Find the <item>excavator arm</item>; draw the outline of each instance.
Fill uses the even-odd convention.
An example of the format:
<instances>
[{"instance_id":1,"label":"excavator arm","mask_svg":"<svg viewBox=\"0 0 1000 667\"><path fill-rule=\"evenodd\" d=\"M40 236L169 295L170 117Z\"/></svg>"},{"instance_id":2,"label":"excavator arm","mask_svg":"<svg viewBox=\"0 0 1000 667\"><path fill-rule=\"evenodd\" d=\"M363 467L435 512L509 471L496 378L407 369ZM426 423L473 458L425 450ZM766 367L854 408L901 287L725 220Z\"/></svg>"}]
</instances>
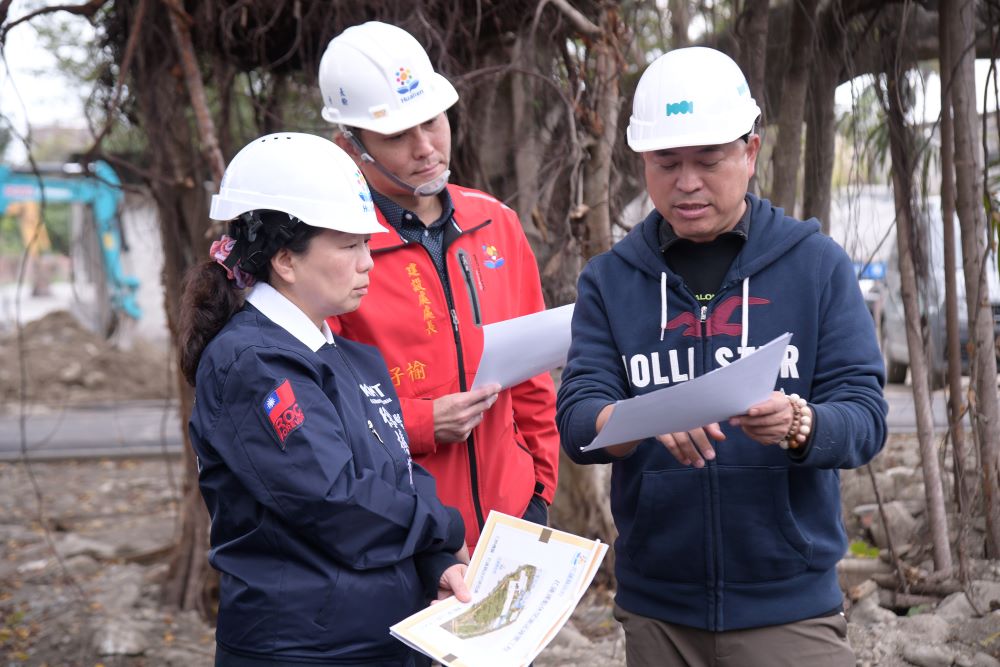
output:
<instances>
[{"instance_id":1,"label":"excavator arm","mask_svg":"<svg viewBox=\"0 0 1000 667\"><path fill-rule=\"evenodd\" d=\"M7 211L9 206L18 202L45 203L77 203L90 207L100 243L101 255L112 311L117 315L124 315L136 320L141 318L142 313L137 301L138 279L125 273L122 264L122 241L118 213L123 197L120 180L112 168L101 160L92 165L91 174L76 176L63 173L43 172L40 177L34 173L16 172L0 164L0 213Z\"/></svg>"}]
</instances>

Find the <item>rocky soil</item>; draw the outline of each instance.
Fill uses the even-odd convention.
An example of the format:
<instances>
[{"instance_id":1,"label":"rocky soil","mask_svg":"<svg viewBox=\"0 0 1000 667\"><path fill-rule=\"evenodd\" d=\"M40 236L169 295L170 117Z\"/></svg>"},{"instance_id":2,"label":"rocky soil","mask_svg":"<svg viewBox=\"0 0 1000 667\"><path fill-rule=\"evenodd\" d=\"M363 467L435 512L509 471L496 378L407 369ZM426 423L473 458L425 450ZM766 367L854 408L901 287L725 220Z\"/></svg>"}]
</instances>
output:
<instances>
[{"instance_id":1,"label":"rocky soil","mask_svg":"<svg viewBox=\"0 0 1000 667\"><path fill-rule=\"evenodd\" d=\"M0 357L6 361L0 366L0 402L8 407L21 402L54 406L68 406L109 401L169 398L176 382L167 342L155 345L137 338L127 347L108 340L86 329L68 311L55 311L24 326L20 333L7 327L0 336Z\"/></svg>"},{"instance_id":2,"label":"rocky soil","mask_svg":"<svg viewBox=\"0 0 1000 667\"><path fill-rule=\"evenodd\" d=\"M193 614L162 609L158 603L167 548L173 537L179 467L177 459L149 459L0 464L0 665L209 666L213 664L213 628ZM850 639L857 653L859 666L1000 667L1000 562L972 560L968 599L965 592L897 594L877 583L893 572L885 557L847 557L841 564L842 583L849 596ZM921 542L923 512L919 473L913 473L913 437L894 437L875 467L880 491L892 508L890 533L915 588L928 587L929 566ZM572 620L535 662L539 667L566 665L588 667L624 665L623 637L612 616L609 594L594 590L579 606ZM880 515L869 507L874 491L867 471L845 472L844 484L849 530L876 545L886 538ZM981 542L981 530L970 528Z\"/></svg>"},{"instance_id":3,"label":"rocky soil","mask_svg":"<svg viewBox=\"0 0 1000 667\"><path fill-rule=\"evenodd\" d=\"M164 609L158 604L168 548L173 541L181 470L178 458L124 459L0 464L0 666L212 666L215 647L212 626L193 614ZM871 468L842 472L845 523L857 548L840 563L841 582L848 601L849 634L860 667L1000 667L1000 562L982 560L984 528L981 520L961 522L953 513L950 517L953 532L962 527L969 556L967 584L934 578L927 543L923 486L915 436L895 434ZM166 351L139 344L124 350L84 331L66 313L55 313L27 326L20 340L11 335L0 339L0 355L23 363L0 366L0 395L9 407L13 401L71 406L95 401L169 397L174 377ZM623 633L611 616L610 592L592 589L579 606L570 622L535 662L538 667L565 665L588 667L624 665ZM909 585L905 592L896 583L890 540ZM884 506L879 512L876 487Z\"/></svg>"}]
</instances>

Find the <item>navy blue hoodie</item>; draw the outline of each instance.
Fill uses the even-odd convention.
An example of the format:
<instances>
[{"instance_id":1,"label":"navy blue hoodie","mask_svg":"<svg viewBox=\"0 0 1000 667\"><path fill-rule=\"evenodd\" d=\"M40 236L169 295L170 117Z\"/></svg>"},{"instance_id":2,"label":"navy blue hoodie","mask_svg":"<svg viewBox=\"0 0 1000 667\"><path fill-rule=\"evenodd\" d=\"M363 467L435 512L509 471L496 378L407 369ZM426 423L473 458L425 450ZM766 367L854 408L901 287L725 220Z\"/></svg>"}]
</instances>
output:
<instances>
[{"instance_id":1,"label":"navy blue hoodie","mask_svg":"<svg viewBox=\"0 0 1000 667\"><path fill-rule=\"evenodd\" d=\"M255 285L247 304L207 346L198 365L195 404L188 431L198 460L200 488L212 519L210 562L221 574L216 642L233 653L288 663L357 664L402 664L410 649L390 636L389 627L425 606L444 567L457 561L450 555L464 543L464 525L459 512L438 502L432 476L411 461L397 396L381 354L373 347L333 336L325 325L322 333L299 309L264 282Z\"/></svg>"},{"instance_id":2,"label":"navy blue hoodie","mask_svg":"<svg viewBox=\"0 0 1000 667\"><path fill-rule=\"evenodd\" d=\"M862 466L880 451L886 435L883 367L871 317L863 301L849 258L834 241L820 233L817 221L796 221L768 202L748 194L749 237L712 300L704 307L666 264L657 239L662 217L655 211L609 251L593 259L580 275L569 355L558 394L557 420L564 450L577 464L612 463L611 504L619 535L616 541L617 602L630 612L696 628L719 631L787 623L827 613L843 602L834 567L848 547L841 516L838 469ZM596 415L608 404L683 382L731 362L787 331L793 335L775 387L807 398L816 415L815 431L803 456L752 441L740 429L723 424L726 440L717 444L715 460L702 469L681 465L658 441L646 439L628 457L616 458L604 451L580 452L596 435Z\"/></svg>"}]
</instances>

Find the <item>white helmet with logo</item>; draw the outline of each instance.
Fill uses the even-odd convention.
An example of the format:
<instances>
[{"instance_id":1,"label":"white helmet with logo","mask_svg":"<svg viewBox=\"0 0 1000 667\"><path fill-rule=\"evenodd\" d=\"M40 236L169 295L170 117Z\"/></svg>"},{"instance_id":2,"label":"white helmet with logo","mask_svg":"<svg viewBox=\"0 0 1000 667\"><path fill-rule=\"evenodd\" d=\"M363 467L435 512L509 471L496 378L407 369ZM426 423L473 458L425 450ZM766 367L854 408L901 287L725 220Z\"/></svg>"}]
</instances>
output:
<instances>
[{"instance_id":1,"label":"white helmet with logo","mask_svg":"<svg viewBox=\"0 0 1000 667\"><path fill-rule=\"evenodd\" d=\"M347 29L331 40L321 60L319 71L319 83L323 99L322 117L330 123L367 129L382 134L394 134L423 123L452 106L459 99L456 90L445 78L435 72L425 51L414 37L401 28L381 22L371 21Z\"/></svg>"},{"instance_id":2,"label":"white helmet with logo","mask_svg":"<svg viewBox=\"0 0 1000 667\"><path fill-rule=\"evenodd\" d=\"M227 167L218 193L212 197L210 216L213 220L230 220L253 210L266 209L284 212L311 226L331 229L354 234L369 234L386 231L377 221L373 202L366 181L352 159L334 143L318 136L298 133L280 133L260 137L241 149Z\"/></svg>"},{"instance_id":3,"label":"white helmet with logo","mask_svg":"<svg viewBox=\"0 0 1000 667\"><path fill-rule=\"evenodd\" d=\"M627 131L628 144L636 153L680 147L726 144L750 132L761 111L750 93L747 82L740 68L730 57L719 51L703 47L692 47L673 50L660 56L644 72L637 86L633 103L633 111Z\"/></svg>"}]
</instances>

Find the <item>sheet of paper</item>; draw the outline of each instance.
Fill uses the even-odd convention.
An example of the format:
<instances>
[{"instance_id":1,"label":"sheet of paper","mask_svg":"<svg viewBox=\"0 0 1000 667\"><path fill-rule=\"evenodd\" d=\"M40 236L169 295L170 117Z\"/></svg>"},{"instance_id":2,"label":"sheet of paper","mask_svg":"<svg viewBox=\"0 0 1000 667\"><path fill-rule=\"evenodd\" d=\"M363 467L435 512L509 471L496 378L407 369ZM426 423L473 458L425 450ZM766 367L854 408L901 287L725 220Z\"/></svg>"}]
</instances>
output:
<instances>
[{"instance_id":1,"label":"sheet of paper","mask_svg":"<svg viewBox=\"0 0 1000 667\"><path fill-rule=\"evenodd\" d=\"M528 665L556 635L567 620L593 578L607 550L607 545L495 512L490 513L466 576L472 596L470 603L460 603L453 596L421 611L389 628L393 636L445 665L456 667L507 666Z\"/></svg>"},{"instance_id":2,"label":"sheet of paper","mask_svg":"<svg viewBox=\"0 0 1000 667\"><path fill-rule=\"evenodd\" d=\"M509 388L541 373L565 364L570 343L570 324L575 303L484 326L484 349L471 389L475 389L493 383L498 383L505 388Z\"/></svg>"},{"instance_id":3,"label":"sheet of paper","mask_svg":"<svg viewBox=\"0 0 1000 667\"><path fill-rule=\"evenodd\" d=\"M767 399L773 389L792 334L786 333L747 355L730 364L688 381L636 397L618 402L605 426L594 440L580 451L587 451L667 433L686 431L744 413L750 407Z\"/></svg>"}]
</instances>

